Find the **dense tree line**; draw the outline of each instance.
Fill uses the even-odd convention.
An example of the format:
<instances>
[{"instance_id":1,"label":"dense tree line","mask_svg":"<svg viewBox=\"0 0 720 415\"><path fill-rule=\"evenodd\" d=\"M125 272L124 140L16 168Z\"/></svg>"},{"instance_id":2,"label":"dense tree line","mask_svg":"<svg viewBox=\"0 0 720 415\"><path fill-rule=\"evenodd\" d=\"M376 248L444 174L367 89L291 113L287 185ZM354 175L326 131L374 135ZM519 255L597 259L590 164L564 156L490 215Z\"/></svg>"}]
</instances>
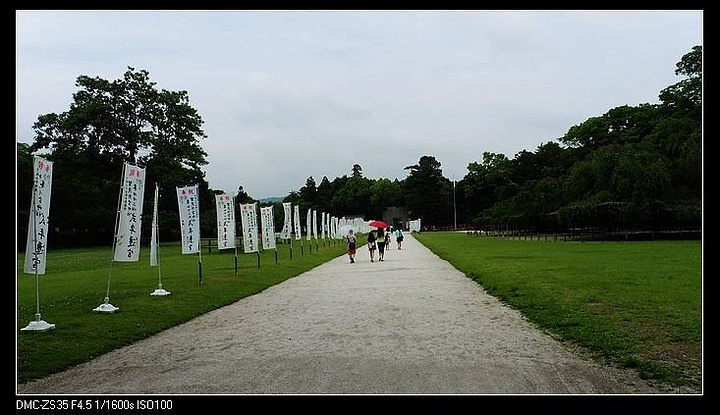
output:
<instances>
[{"instance_id":1,"label":"dense tree line","mask_svg":"<svg viewBox=\"0 0 720 415\"><path fill-rule=\"evenodd\" d=\"M404 179L366 178L359 164L353 165L349 175L334 178L322 177L319 184L309 176L304 186L283 198L305 210L312 208L338 216L362 216L379 219L388 206L406 206L411 218L421 218L426 226L452 226L456 215L457 223L475 226L510 226L538 230L570 226L611 226L616 227L681 225L700 226L702 214L702 46L696 46L678 61L675 73L685 78L659 92L660 103L618 107L571 127L562 138L542 144L534 151L522 150L511 159L504 155L484 151L482 159L468 164L466 175L455 184L443 176L440 162L430 155L421 156L417 164L404 168L409 173ZM177 239L179 235L175 186L200 183L202 219L202 234L215 235L214 194L200 169L208 162L199 141L205 137L202 118L190 105L186 91L157 90L147 71L129 68L122 79L111 81L81 75L75 83L79 88L67 113L41 115L33 126L36 141L31 145L18 143L17 174L18 242L23 246L32 182L32 154L40 154L57 163L53 185L50 244L109 243L112 239L122 162L128 161L147 167L146 193L157 183L161 184L160 216L163 239ZM238 185L237 204L255 201ZM282 212L280 203L276 203L276 225L281 228ZM151 197L145 197L145 212L150 211Z\"/></svg>"},{"instance_id":2,"label":"dense tree line","mask_svg":"<svg viewBox=\"0 0 720 415\"><path fill-rule=\"evenodd\" d=\"M330 181L325 177L317 188L312 176L298 192L293 192L286 200L337 214L361 214L375 218L379 217L386 206L408 206L411 218L422 218L424 225L446 227L457 223L489 227L499 225L544 231L561 227L601 226L610 227L657 227L671 225L700 226L702 210L702 46L696 46L679 61L675 73L686 78L662 90L659 95L660 103L618 107L570 128L559 140L541 144L535 151L522 150L511 159L503 154L484 152L480 161L468 163L466 175L455 184L442 176L441 163L431 156L422 156L417 165L405 167L410 172L404 180L363 179L360 166L354 165L352 177L343 176Z\"/></svg>"},{"instance_id":3,"label":"dense tree line","mask_svg":"<svg viewBox=\"0 0 720 415\"><path fill-rule=\"evenodd\" d=\"M702 206L702 47L696 46L677 63L676 74L686 78L662 90L659 95L660 103L618 107L570 128L558 141L541 144L534 153L523 149L511 160L501 154L484 153L482 162L469 164L467 174L457 187L461 195L463 220L477 224L507 224L535 229L562 226L655 227L675 224L697 226L701 224Z\"/></svg>"},{"instance_id":4,"label":"dense tree line","mask_svg":"<svg viewBox=\"0 0 720 415\"><path fill-rule=\"evenodd\" d=\"M424 218L431 223L441 223L446 219L447 209L452 209L451 186L450 181L442 176L441 164L433 156L423 156L416 165L404 167L410 172L404 180L382 178L374 179L365 177L359 164L354 165L350 176L337 177L331 181L325 176L317 187L313 177L308 177L304 186L285 197L284 201L299 205L301 210L312 209L330 213L336 216L360 216L370 219L381 219L386 207L399 206L407 207L411 215Z\"/></svg>"}]
</instances>

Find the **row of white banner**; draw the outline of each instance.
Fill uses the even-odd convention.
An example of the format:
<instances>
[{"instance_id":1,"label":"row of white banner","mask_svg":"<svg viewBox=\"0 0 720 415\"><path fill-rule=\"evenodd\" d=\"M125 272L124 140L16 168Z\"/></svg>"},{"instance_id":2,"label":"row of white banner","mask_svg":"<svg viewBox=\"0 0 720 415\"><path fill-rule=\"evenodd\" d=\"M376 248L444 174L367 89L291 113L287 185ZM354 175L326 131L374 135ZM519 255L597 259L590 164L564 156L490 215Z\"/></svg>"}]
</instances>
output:
<instances>
[{"instance_id":1,"label":"row of white banner","mask_svg":"<svg viewBox=\"0 0 720 415\"><path fill-rule=\"evenodd\" d=\"M239 204L241 221L243 248L245 253L258 252L260 245L258 239L261 234L263 250L276 249L276 238L273 206L260 207L260 229L258 228L257 203ZM199 189L198 184L177 188L177 194L181 232L182 254L200 253L199 200ZM326 213L308 209L306 219L307 240L322 238L343 238L351 229L355 232L367 232L371 228L360 218L353 219L339 218ZM232 249L236 247L236 232L235 201L233 196L224 193L215 195L218 249ZM283 205L284 211L284 225L278 236L282 239L290 239L294 229L295 240L302 240L299 206L294 206L286 201Z\"/></svg>"},{"instance_id":2,"label":"row of white banner","mask_svg":"<svg viewBox=\"0 0 720 415\"><path fill-rule=\"evenodd\" d=\"M421 219L416 219L408 222L408 230L411 232L420 232L421 230Z\"/></svg>"},{"instance_id":3,"label":"row of white banner","mask_svg":"<svg viewBox=\"0 0 720 415\"><path fill-rule=\"evenodd\" d=\"M257 203L240 204L243 247L245 253L258 252L259 248L258 239L258 233L262 238L262 249L267 250L276 248L276 239L274 213L273 206L260 207L260 230L257 221ZM368 232L369 226L360 218L353 219L339 218L326 213L310 209L306 213L306 240L314 239L343 238L351 229L355 232ZM218 249L228 249L235 248L236 237L235 233L236 225L234 203L234 197L227 194L218 194L214 196L216 201L218 245ZM283 203L284 218L283 227L279 234L279 239L291 239L294 230L295 239L302 241L302 232L299 206L293 206L288 202ZM184 225L181 217L181 231L183 243L183 253L193 253L199 251L199 245L192 240L192 236L200 231ZM187 188L178 188L178 199L180 203L180 192L184 190L197 196L197 185ZM195 210L192 215L200 215ZM180 204L181 212L184 204Z\"/></svg>"},{"instance_id":4,"label":"row of white banner","mask_svg":"<svg viewBox=\"0 0 720 415\"><path fill-rule=\"evenodd\" d=\"M142 211L144 196L145 169L125 162L123 170L115 233L114 261L129 262L139 260ZM34 156L34 181L26 247L25 273L45 274L47 237L53 163L40 157ZM241 223L243 232L242 238L245 253L259 252L258 234L262 235L263 249L274 249L276 245L273 206L260 207L261 233L258 229L257 214L257 203L240 204ZM183 254L200 253L200 237L199 186L176 187ZM306 212L306 240L318 239L318 230L321 238L343 238L352 230L356 232L368 232L371 228L360 218L339 218L313 209ZM217 194L216 200L218 239L218 249L235 248L235 220L234 197L226 194ZM302 240L299 207L284 202L284 224L280 234L280 239L290 239L293 228L296 240ZM153 211L150 263L157 266L158 228L157 214L158 188L156 184Z\"/></svg>"}]
</instances>

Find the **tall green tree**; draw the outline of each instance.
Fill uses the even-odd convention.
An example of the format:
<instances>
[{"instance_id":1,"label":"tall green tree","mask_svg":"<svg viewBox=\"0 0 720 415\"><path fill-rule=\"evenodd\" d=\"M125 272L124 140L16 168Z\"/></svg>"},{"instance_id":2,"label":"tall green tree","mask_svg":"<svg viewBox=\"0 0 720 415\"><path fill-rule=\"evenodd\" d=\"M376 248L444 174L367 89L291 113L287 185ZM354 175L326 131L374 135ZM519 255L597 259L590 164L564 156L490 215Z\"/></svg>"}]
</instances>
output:
<instances>
[{"instance_id":1,"label":"tall green tree","mask_svg":"<svg viewBox=\"0 0 720 415\"><path fill-rule=\"evenodd\" d=\"M322 212L328 213L332 212L332 202L333 192L332 185L326 175L322 179L316 189L317 205L317 209Z\"/></svg>"},{"instance_id":2,"label":"tall green tree","mask_svg":"<svg viewBox=\"0 0 720 415\"><path fill-rule=\"evenodd\" d=\"M352 169L352 173L351 176L354 177L362 177L363 173L362 172L362 167L358 164L354 164Z\"/></svg>"},{"instance_id":3,"label":"tall green tree","mask_svg":"<svg viewBox=\"0 0 720 415\"><path fill-rule=\"evenodd\" d=\"M503 154L499 153L483 152L483 157L481 162L470 162L467 167L468 172L463 179L462 187L464 195L464 204L469 211L474 211L476 215L480 212L491 207L498 202L502 193L507 193L508 189L513 187L513 183L511 180L511 174L512 162Z\"/></svg>"},{"instance_id":4,"label":"tall green tree","mask_svg":"<svg viewBox=\"0 0 720 415\"><path fill-rule=\"evenodd\" d=\"M77 90L68 111L59 114L53 113L40 115L33 127L35 135L31 151L48 150L48 158L56 163L51 211L54 227L74 233L72 240L81 240L79 233L89 234L98 233L105 235L98 242L111 242L123 162L131 162L147 168L146 191L159 182L161 188L160 211L177 213L177 206L174 198L175 186L198 183L201 189L201 210L208 210L214 202L200 167L207 164L205 152L200 145L200 139L206 137L202 129L203 119L190 104L187 91L158 90L155 83L150 81L149 72L128 67L123 77L114 81L82 75L76 79ZM146 197L146 212L153 198Z\"/></svg>"},{"instance_id":5,"label":"tall green tree","mask_svg":"<svg viewBox=\"0 0 720 415\"><path fill-rule=\"evenodd\" d=\"M405 197L409 213L411 218L422 218L423 226L446 226L452 224L453 216L452 183L442 175L441 163L432 156L421 156L417 164L405 167L409 172L405 182Z\"/></svg>"},{"instance_id":6,"label":"tall green tree","mask_svg":"<svg viewBox=\"0 0 720 415\"><path fill-rule=\"evenodd\" d=\"M333 208L335 213L340 216L353 215L367 215L370 210L370 201L372 180L361 176L352 176L347 179L341 188L336 191L333 196L332 201Z\"/></svg>"},{"instance_id":7,"label":"tall green tree","mask_svg":"<svg viewBox=\"0 0 720 415\"><path fill-rule=\"evenodd\" d=\"M299 202L300 208L304 211L308 209L317 209L317 190L316 183L313 177L309 176L306 180L306 184L299 189Z\"/></svg>"}]
</instances>

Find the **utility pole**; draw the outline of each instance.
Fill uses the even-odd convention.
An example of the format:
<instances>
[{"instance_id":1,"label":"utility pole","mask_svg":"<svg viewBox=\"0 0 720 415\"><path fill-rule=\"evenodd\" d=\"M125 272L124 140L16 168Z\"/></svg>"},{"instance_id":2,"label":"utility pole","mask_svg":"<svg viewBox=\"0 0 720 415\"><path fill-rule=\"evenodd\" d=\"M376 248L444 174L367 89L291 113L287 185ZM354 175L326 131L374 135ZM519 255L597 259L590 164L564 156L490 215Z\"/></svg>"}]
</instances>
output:
<instances>
[{"instance_id":1,"label":"utility pole","mask_svg":"<svg viewBox=\"0 0 720 415\"><path fill-rule=\"evenodd\" d=\"M453 176L453 200L454 220L454 230L457 231L457 223L456 204L456 192L455 188L456 186L456 182L454 178L454 173Z\"/></svg>"}]
</instances>

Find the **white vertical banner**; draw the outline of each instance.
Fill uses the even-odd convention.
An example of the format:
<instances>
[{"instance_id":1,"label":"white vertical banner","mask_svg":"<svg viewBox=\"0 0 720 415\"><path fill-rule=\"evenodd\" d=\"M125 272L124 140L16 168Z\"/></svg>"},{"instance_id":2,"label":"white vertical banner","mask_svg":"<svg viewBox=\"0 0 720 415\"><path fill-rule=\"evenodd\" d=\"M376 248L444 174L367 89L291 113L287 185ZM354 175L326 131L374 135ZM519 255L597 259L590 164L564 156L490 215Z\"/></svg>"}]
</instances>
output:
<instances>
[{"instance_id":1,"label":"white vertical banner","mask_svg":"<svg viewBox=\"0 0 720 415\"><path fill-rule=\"evenodd\" d=\"M321 238L324 240L326 236L326 215L324 212L320 212L321 218L320 220L321 224L320 223Z\"/></svg>"},{"instance_id":2,"label":"white vertical banner","mask_svg":"<svg viewBox=\"0 0 720 415\"><path fill-rule=\"evenodd\" d=\"M158 231L159 227L158 222L158 207L159 189L156 183L154 194L153 212L151 232L150 255L150 266L158 266L158 256L159 238Z\"/></svg>"},{"instance_id":3,"label":"white vertical banner","mask_svg":"<svg viewBox=\"0 0 720 415\"><path fill-rule=\"evenodd\" d=\"M34 156L33 161L33 168L34 180L29 218L28 231L26 245L26 252L24 268L24 273L41 274L45 274L46 262L47 239L49 220L49 213L51 190L53 167L53 163L42 158Z\"/></svg>"},{"instance_id":4,"label":"white vertical banner","mask_svg":"<svg viewBox=\"0 0 720 415\"><path fill-rule=\"evenodd\" d=\"M118 221L116 227L114 261L124 262L139 261L140 245L141 223L144 194L144 189L145 169L133 165L125 162L123 172L123 179L121 185L121 191Z\"/></svg>"},{"instance_id":5,"label":"white vertical banner","mask_svg":"<svg viewBox=\"0 0 720 415\"><path fill-rule=\"evenodd\" d=\"M250 204L241 204L240 206L244 251L246 253L257 252L259 251L258 240L258 229L257 218L256 203L252 203Z\"/></svg>"},{"instance_id":6,"label":"white vertical banner","mask_svg":"<svg viewBox=\"0 0 720 415\"><path fill-rule=\"evenodd\" d=\"M292 207L290 202L283 202L284 214L284 224L280 234L280 239L290 239L292 230Z\"/></svg>"},{"instance_id":7,"label":"white vertical banner","mask_svg":"<svg viewBox=\"0 0 720 415\"><path fill-rule=\"evenodd\" d=\"M330 214L328 213L326 213L325 224L324 224L326 231L326 237L329 238L330 238L331 234L330 223Z\"/></svg>"},{"instance_id":8,"label":"white vertical banner","mask_svg":"<svg viewBox=\"0 0 720 415\"><path fill-rule=\"evenodd\" d=\"M313 209L312 212L312 234L313 238L317 240L318 234L317 212L317 211Z\"/></svg>"},{"instance_id":9,"label":"white vertical banner","mask_svg":"<svg viewBox=\"0 0 720 415\"><path fill-rule=\"evenodd\" d=\"M300 216L299 205L295 205L297 206L294 206L294 217L295 239L297 240L301 240L302 235L301 228Z\"/></svg>"},{"instance_id":10,"label":"white vertical banner","mask_svg":"<svg viewBox=\"0 0 720 415\"><path fill-rule=\"evenodd\" d=\"M200 253L199 194L199 189L197 184L194 185L183 187L176 187L177 193L181 231L182 254Z\"/></svg>"},{"instance_id":11,"label":"white vertical banner","mask_svg":"<svg viewBox=\"0 0 720 415\"><path fill-rule=\"evenodd\" d=\"M235 248L235 216L234 201L232 196L227 194L216 194L215 197L216 205L217 243L218 249L226 249Z\"/></svg>"},{"instance_id":12,"label":"white vertical banner","mask_svg":"<svg viewBox=\"0 0 720 415\"><path fill-rule=\"evenodd\" d=\"M262 235L263 249L268 250L276 248L276 243L274 227L274 217L273 206L268 206L266 207L261 207L260 210L261 221L262 231Z\"/></svg>"},{"instance_id":13,"label":"white vertical banner","mask_svg":"<svg viewBox=\"0 0 720 415\"><path fill-rule=\"evenodd\" d=\"M312 210L308 208L306 219L306 238L307 240L311 240L312 236Z\"/></svg>"}]
</instances>

